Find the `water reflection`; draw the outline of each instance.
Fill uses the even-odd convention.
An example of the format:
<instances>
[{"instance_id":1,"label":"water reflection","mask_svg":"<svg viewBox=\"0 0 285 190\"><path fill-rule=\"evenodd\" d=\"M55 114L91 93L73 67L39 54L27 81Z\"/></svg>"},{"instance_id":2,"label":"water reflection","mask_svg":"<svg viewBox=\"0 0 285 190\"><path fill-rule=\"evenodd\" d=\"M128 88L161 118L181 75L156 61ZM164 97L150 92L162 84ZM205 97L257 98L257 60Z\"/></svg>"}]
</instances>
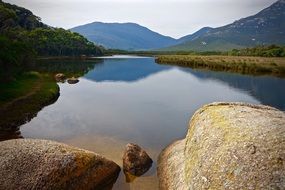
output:
<instances>
[{"instance_id":1,"label":"water reflection","mask_svg":"<svg viewBox=\"0 0 285 190\"><path fill-rule=\"evenodd\" d=\"M30 70L38 71L38 72L55 74L56 73L63 73L68 76L78 76L76 77L82 76L91 70L93 70L95 66L95 64L101 63L104 61L100 59L84 60L75 59L73 60L59 60L41 59L36 62L32 67L28 68Z\"/></svg>"},{"instance_id":2,"label":"water reflection","mask_svg":"<svg viewBox=\"0 0 285 190\"><path fill-rule=\"evenodd\" d=\"M188 69L170 66L157 65L151 57L145 59L105 59L103 63L98 64L80 79L80 83L74 85L60 84L61 95L56 103L43 109L38 116L21 128L22 134L25 138L39 138L56 140L93 151L103 155L122 166L122 155L125 145L130 142L138 144L147 151L154 161L162 149L174 140L184 138L189 118L202 105L216 101L234 101L254 103L262 103L267 102L271 105L284 109L284 99L278 98L285 95L284 89L275 86L285 86L284 80L270 77L253 77L240 75L202 71L195 71ZM157 189L156 163L154 163L152 169L143 176L135 179L133 183L127 184L122 173L113 189Z\"/></svg>"},{"instance_id":3,"label":"water reflection","mask_svg":"<svg viewBox=\"0 0 285 190\"><path fill-rule=\"evenodd\" d=\"M37 61L34 65L30 65L27 71L36 71L42 73L47 73L53 75L56 73L63 73L67 76L78 76L76 77L82 76L89 71L94 69L95 64L103 62L103 61L99 59L89 60L55 60L43 59ZM37 115L38 110L33 110L20 116L15 116L15 110L22 108L18 105L27 106L25 102L20 101L15 103L6 104L0 108L0 116L2 116L0 127L0 141L12 139L22 138L21 133L19 126L29 121ZM75 83L72 81L68 83Z\"/></svg>"},{"instance_id":4,"label":"water reflection","mask_svg":"<svg viewBox=\"0 0 285 190\"><path fill-rule=\"evenodd\" d=\"M285 80L280 78L267 76L260 76L258 77L246 75L236 74L221 72L204 71L204 72L199 71L195 71L191 69L184 68L180 68L180 69L193 75L203 80L216 80L224 83L234 88L240 89L253 96L257 99L263 104L272 106L277 108L281 110L285 110L285 101L284 97L285 93Z\"/></svg>"},{"instance_id":5,"label":"water reflection","mask_svg":"<svg viewBox=\"0 0 285 190\"><path fill-rule=\"evenodd\" d=\"M145 59L135 57L135 58L124 59L122 58L118 59L110 58L112 59L107 59L101 64L97 64L95 69L87 73L84 77L84 78L98 82L109 81L119 81L132 82L140 80L154 74L172 68L169 66L161 66L157 64L154 64L153 58L143 58Z\"/></svg>"}]
</instances>

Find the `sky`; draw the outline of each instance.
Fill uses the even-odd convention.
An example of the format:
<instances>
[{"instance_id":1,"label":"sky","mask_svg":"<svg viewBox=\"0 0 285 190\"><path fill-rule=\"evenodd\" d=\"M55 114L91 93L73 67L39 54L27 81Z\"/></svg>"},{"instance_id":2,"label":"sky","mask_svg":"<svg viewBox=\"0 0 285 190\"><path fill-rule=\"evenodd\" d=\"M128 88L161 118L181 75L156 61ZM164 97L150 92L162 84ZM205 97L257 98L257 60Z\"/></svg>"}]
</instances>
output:
<instances>
[{"instance_id":1,"label":"sky","mask_svg":"<svg viewBox=\"0 0 285 190\"><path fill-rule=\"evenodd\" d=\"M255 14L275 2L277 0L3 0L6 2L22 6L30 10L36 15L42 18L43 22L51 26L69 29L73 27L97 21L104 22L117 22L121 23L128 22L133 22L147 27L161 34L177 38L193 33L201 28L206 26L217 27L231 23L236 20Z\"/></svg>"}]
</instances>

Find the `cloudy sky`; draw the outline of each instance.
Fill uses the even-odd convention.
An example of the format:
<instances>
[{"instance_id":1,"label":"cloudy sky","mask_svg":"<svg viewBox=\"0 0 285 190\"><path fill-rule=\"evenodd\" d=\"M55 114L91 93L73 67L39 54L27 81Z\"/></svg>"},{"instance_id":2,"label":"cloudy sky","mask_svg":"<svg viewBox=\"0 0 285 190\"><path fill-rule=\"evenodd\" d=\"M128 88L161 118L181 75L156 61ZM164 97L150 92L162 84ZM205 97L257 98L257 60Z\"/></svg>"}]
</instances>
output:
<instances>
[{"instance_id":1,"label":"cloudy sky","mask_svg":"<svg viewBox=\"0 0 285 190\"><path fill-rule=\"evenodd\" d=\"M147 27L162 34L177 38L194 32L204 26L218 27L232 22L240 18L249 16L256 13L275 2L277 0L3 0L29 9L35 14L41 17L43 22L52 26L61 27L68 29L72 27L96 21L107 22L134 22Z\"/></svg>"}]
</instances>

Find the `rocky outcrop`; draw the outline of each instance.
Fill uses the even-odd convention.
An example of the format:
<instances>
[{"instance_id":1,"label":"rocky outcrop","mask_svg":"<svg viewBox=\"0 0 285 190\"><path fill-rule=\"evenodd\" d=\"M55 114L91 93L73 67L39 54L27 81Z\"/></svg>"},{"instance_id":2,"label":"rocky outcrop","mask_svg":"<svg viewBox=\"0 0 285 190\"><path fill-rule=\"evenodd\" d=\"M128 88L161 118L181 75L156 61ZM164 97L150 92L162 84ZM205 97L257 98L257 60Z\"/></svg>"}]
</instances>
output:
<instances>
[{"instance_id":1,"label":"rocky outcrop","mask_svg":"<svg viewBox=\"0 0 285 190\"><path fill-rule=\"evenodd\" d=\"M176 142L165 149L160 155L158 163L158 172L160 189L246 189L285 189L285 113L271 107L254 105L239 103L213 103L202 108L195 113L190 122L187 136L184 140Z\"/></svg>"},{"instance_id":2,"label":"rocky outcrop","mask_svg":"<svg viewBox=\"0 0 285 190\"><path fill-rule=\"evenodd\" d=\"M147 172L152 165L153 161L152 160L146 152L142 148L135 144L130 143L126 145L126 148L124 152L123 159L123 169L125 173L127 173L131 174L135 176L140 176Z\"/></svg>"},{"instance_id":3,"label":"rocky outcrop","mask_svg":"<svg viewBox=\"0 0 285 190\"><path fill-rule=\"evenodd\" d=\"M0 189L77 189L111 189L113 184L116 180L120 171L119 166L97 154L55 142L44 140L18 139L16 140L12 140L0 142Z\"/></svg>"}]
</instances>

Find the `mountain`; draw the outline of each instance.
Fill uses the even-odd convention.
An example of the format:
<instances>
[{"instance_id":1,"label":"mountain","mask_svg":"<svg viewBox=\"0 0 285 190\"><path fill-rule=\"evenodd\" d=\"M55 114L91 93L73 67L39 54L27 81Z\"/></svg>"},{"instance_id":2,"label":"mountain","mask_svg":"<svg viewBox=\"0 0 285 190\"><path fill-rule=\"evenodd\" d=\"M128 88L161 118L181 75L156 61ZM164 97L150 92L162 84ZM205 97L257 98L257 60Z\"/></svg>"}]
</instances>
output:
<instances>
[{"instance_id":1,"label":"mountain","mask_svg":"<svg viewBox=\"0 0 285 190\"><path fill-rule=\"evenodd\" d=\"M135 50L146 50L167 47L176 44L177 42L175 39L167 36L164 36L160 34L150 30L147 28L134 23L109 23L96 22L80 26L70 29L71 31L76 32L86 37L87 39L110 49Z\"/></svg>"},{"instance_id":2,"label":"mountain","mask_svg":"<svg viewBox=\"0 0 285 190\"><path fill-rule=\"evenodd\" d=\"M268 45L272 44L283 45L285 44L285 0L279 0L273 4L269 7L263 10L255 15L235 21L234 23L218 28L210 29L203 34L195 38L190 37L187 41L171 47L162 50L174 51L172 50L179 51L187 50L200 51L225 51L230 50L235 48L239 49L240 48L250 47L260 45Z\"/></svg>"},{"instance_id":3,"label":"mountain","mask_svg":"<svg viewBox=\"0 0 285 190\"><path fill-rule=\"evenodd\" d=\"M183 37L179 39L178 40L179 45L180 43L184 43L190 41L192 41L200 37L201 36L206 34L213 30L213 28L209 27L205 27L201 29L194 33Z\"/></svg>"}]
</instances>

